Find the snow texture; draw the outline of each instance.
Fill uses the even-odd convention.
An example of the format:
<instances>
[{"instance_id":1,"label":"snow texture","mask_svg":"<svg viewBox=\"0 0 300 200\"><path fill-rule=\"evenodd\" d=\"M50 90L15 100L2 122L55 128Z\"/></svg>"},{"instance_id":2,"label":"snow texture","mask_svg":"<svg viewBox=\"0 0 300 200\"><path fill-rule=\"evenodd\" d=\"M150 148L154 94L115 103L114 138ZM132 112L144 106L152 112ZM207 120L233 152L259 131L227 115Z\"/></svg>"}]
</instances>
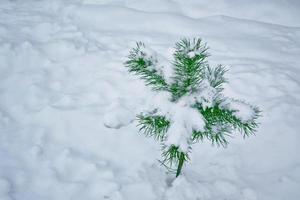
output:
<instances>
[{"instance_id":1,"label":"snow texture","mask_svg":"<svg viewBox=\"0 0 300 200\"><path fill-rule=\"evenodd\" d=\"M145 0L141 1L129 0L1 0L0 5L0 200L81 200L108 199L115 200L166 199L179 200L219 200L223 199L238 200L298 200L300 196L300 159L299 155L300 137L299 133L300 103L300 3L296 0L246 0L242 1L214 0L209 1L201 0ZM129 74L123 64L129 51L136 41L142 41L157 52L159 63L162 59L166 76L171 76L172 72L167 64L172 60L173 44L183 37L200 37L209 45L210 65L222 64L228 68L227 77L229 82L224 89L224 95L245 100L259 106L263 112L257 135L244 140L237 134L226 149L213 147L207 142L194 145L190 164L184 167L182 175L174 180L157 161L160 157L159 144L138 134L134 120L135 115L152 104L158 107L168 97L155 98L155 94L138 78ZM187 109L184 102L174 120L195 120L193 124L201 127L201 119L183 115ZM250 117L246 104L236 102L226 105L244 111L234 113L246 120ZM179 140L175 137L168 140Z\"/></svg>"},{"instance_id":2,"label":"snow texture","mask_svg":"<svg viewBox=\"0 0 300 200\"><path fill-rule=\"evenodd\" d=\"M239 119L243 122L246 123L248 122L256 116L255 112L251 105L249 105L249 104L239 100L227 99L221 103L221 107L233 111L233 115Z\"/></svg>"},{"instance_id":3,"label":"snow texture","mask_svg":"<svg viewBox=\"0 0 300 200\"><path fill-rule=\"evenodd\" d=\"M155 115L164 116L171 122L166 135L166 141L164 141L164 145L169 146L174 145L179 147L182 152L188 152L190 146L188 143L191 136L193 130L204 131L205 122L201 114L195 109L191 108L191 104L188 96L184 100L183 98L177 102L171 102L171 96L169 92L156 92L156 94L150 97L149 102L143 109L143 113L147 115L148 112L151 111L150 113L154 113Z\"/></svg>"}]
</instances>

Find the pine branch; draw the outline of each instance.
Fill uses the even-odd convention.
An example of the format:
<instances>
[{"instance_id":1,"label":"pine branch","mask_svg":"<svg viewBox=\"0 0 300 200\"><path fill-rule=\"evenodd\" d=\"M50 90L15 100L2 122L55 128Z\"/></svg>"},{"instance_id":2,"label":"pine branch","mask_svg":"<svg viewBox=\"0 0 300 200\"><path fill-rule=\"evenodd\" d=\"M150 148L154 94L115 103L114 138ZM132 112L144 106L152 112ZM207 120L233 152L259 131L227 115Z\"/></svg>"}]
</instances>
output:
<instances>
[{"instance_id":1,"label":"pine branch","mask_svg":"<svg viewBox=\"0 0 300 200\"><path fill-rule=\"evenodd\" d=\"M260 116L260 112L258 108L254 107L253 108L254 114L252 118L246 122L244 122L240 119L234 115L234 111L227 109L221 108L218 103L214 107L203 109L202 107L198 108L201 114L202 114L206 121L206 128L208 131L207 135L211 135L211 131L215 132L214 131L214 126L216 125L221 128L220 132L224 133L224 136L229 136L230 130L228 127L230 127L237 130L242 133L244 137L255 133L257 126L258 128L258 122L257 124L256 119ZM224 141L220 143L222 145L227 143L225 137L221 137L220 139ZM208 138L210 137L212 136L208 136Z\"/></svg>"},{"instance_id":2,"label":"pine branch","mask_svg":"<svg viewBox=\"0 0 300 200\"><path fill-rule=\"evenodd\" d=\"M224 76L227 71L225 67L221 65L216 66L218 67L213 68L209 66L208 65L205 71L205 78L207 79L211 86L215 88L219 93L223 91L223 84L227 82L226 78Z\"/></svg>"},{"instance_id":3,"label":"pine branch","mask_svg":"<svg viewBox=\"0 0 300 200\"><path fill-rule=\"evenodd\" d=\"M207 123L205 129L207 130L203 131L193 131L192 135L192 139L193 143L199 142L200 140L202 141L205 139L207 139L211 141L212 145L214 145L226 147L228 144L228 142L227 137L231 137L230 132L231 131L230 127L229 127L225 125L215 124L211 124Z\"/></svg>"},{"instance_id":4,"label":"pine branch","mask_svg":"<svg viewBox=\"0 0 300 200\"><path fill-rule=\"evenodd\" d=\"M172 94L175 101L187 93L191 93L198 88L199 84L203 78L203 69L207 64L205 60L208 56L207 49L206 45L201 43L201 39L193 39L192 41L187 39L183 39L176 43L174 57L175 58L174 63L174 72L175 76L173 78L174 81L170 89Z\"/></svg>"},{"instance_id":5,"label":"pine branch","mask_svg":"<svg viewBox=\"0 0 300 200\"><path fill-rule=\"evenodd\" d=\"M143 133L145 135L149 137L153 137L152 136L156 139L161 141L163 140L168 129L170 125L170 123L164 116L154 115L145 115L141 114L137 116L138 122L139 123L138 126L140 127L139 131Z\"/></svg>"},{"instance_id":6,"label":"pine branch","mask_svg":"<svg viewBox=\"0 0 300 200\"><path fill-rule=\"evenodd\" d=\"M179 147L174 145L170 145L172 146L163 146L163 149L162 156L164 159L165 160L161 161L162 165L163 165L169 169L169 171L176 171L176 177L180 174L184 163L185 162L189 160L189 157L187 152L184 152L180 151ZM176 165L177 166L175 170L171 167L174 165Z\"/></svg>"},{"instance_id":7,"label":"pine branch","mask_svg":"<svg viewBox=\"0 0 300 200\"><path fill-rule=\"evenodd\" d=\"M150 85L155 90L168 90L168 85L165 80L163 76L164 75L159 74L155 67L156 67L157 62L156 58L151 55L147 55L147 53L143 50L145 47L144 43L138 42L136 48L133 48L130 52L129 56L128 57L128 61L125 62L125 66L129 68L129 72L131 72L139 76L146 81L146 85Z\"/></svg>"}]
</instances>

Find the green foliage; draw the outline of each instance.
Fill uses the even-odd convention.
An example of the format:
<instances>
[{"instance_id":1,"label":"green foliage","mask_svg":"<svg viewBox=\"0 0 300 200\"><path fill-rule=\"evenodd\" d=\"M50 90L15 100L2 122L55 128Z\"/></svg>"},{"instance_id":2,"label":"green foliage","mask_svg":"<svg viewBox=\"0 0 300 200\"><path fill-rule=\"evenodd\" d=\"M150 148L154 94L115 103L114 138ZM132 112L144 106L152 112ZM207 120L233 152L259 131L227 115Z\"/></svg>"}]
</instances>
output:
<instances>
[{"instance_id":1,"label":"green foliage","mask_svg":"<svg viewBox=\"0 0 300 200\"><path fill-rule=\"evenodd\" d=\"M173 78L174 82L171 84L170 89L171 92L175 101L186 94L193 91L197 90L202 79L203 79L204 73L203 74L204 69L207 65L205 59L208 57L206 45L201 44L201 39L194 39L191 41L187 39L182 39L181 41L177 42L175 46L174 61L173 66L174 64L174 72L175 76Z\"/></svg>"},{"instance_id":2,"label":"green foliage","mask_svg":"<svg viewBox=\"0 0 300 200\"><path fill-rule=\"evenodd\" d=\"M125 66L129 68L129 72L131 72L139 76L146 81L147 85L153 86L152 87L156 90L164 90L168 88L168 86L162 75L159 74L155 68L156 63L157 65L157 60L151 56L147 55L147 53L142 49L146 46L143 43L139 42L138 44L137 42L137 47L131 50L129 55L128 57L128 61L125 62Z\"/></svg>"},{"instance_id":3,"label":"green foliage","mask_svg":"<svg viewBox=\"0 0 300 200\"><path fill-rule=\"evenodd\" d=\"M207 66L205 74L205 77L213 88L214 88L219 92L221 92L223 89L223 84L227 82L226 78L224 76L226 72L227 71L225 67L221 65L219 65L215 68L211 68L210 66Z\"/></svg>"},{"instance_id":4,"label":"green foliage","mask_svg":"<svg viewBox=\"0 0 300 200\"><path fill-rule=\"evenodd\" d=\"M192 138L194 142L199 140L203 140L205 138L209 139L213 143L211 144L221 145L225 147L228 143L226 137L230 135L233 129L237 129L241 133L243 134L243 137L248 136L255 133L255 130L258 126L256 120L260 115L260 110L256 107L252 106L254 113L253 118L245 123L240 119L234 115L235 110L230 110L222 108L218 103L214 106L209 108L205 108L198 106L199 111L206 120L205 132L200 132L198 131L194 132Z\"/></svg>"},{"instance_id":5,"label":"green foliage","mask_svg":"<svg viewBox=\"0 0 300 200\"><path fill-rule=\"evenodd\" d=\"M162 156L164 159L161 163L170 171L176 171L176 177L179 175L183 166L184 162L189 160L189 157L187 152L184 152L180 150L178 146L172 145L168 147L167 146L163 147L163 151ZM173 164L177 166L177 169L175 170L172 169Z\"/></svg>"},{"instance_id":6,"label":"green foliage","mask_svg":"<svg viewBox=\"0 0 300 200\"><path fill-rule=\"evenodd\" d=\"M191 150L191 145L200 141L209 140L214 145L226 147L228 144L228 138L233 136L235 130L239 131L244 137L254 134L258 126L257 120L260 115L260 110L256 107L238 100L232 100L224 96L222 93L224 85L227 81L225 77L226 68L221 65L214 67L209 66L206 60L209 55L207 52L208 48L200 39L183 39L175 44L175 49L173 65L174 73L170 82L167 82L162 73L157 70L158 60L145 49L145 45L141 42L137 43L137 47L131 50L125 65L129 70L129 72L136 74L146 81L146 84L150 86L155 90L160 90L169 92L171 96L170 102L175 105L184 98L193 99L192 104L189 100L188 106L199 111L199 115L204 119L205 125L202 130L192 130L191 137L187 139L188 150L184 150L177 144L170 144L166 145L166 140L171 133L168 131L174 122L166 116L157 113L155 109L147 113L142 113L137 116L139 131L148 137L152 137L162 142L162 165L166 166L168 170L176 173L176 177L180 174L184 163L189 160L189 154ZM245 120L235 113L239 111L223 105L224 101L234 102L238 102L250 108L252 114L250 118ZM176 169L172 168L176 165Z\"/></svg>"},{"instance_id":7,"label":"green foliage","mask_svg":"<svg viewBox=\"0 0 300 200\"><path fill-rule=\"evenodd\" d=\"M170 125L170 123L164 116L154 115L145 115L141 114L137 116L138 122L138 126L140 127L139 131L143 133L144 135L149 137L153 137L158 140L163 140L168 129Z\"/></svg>"}]
</instances>

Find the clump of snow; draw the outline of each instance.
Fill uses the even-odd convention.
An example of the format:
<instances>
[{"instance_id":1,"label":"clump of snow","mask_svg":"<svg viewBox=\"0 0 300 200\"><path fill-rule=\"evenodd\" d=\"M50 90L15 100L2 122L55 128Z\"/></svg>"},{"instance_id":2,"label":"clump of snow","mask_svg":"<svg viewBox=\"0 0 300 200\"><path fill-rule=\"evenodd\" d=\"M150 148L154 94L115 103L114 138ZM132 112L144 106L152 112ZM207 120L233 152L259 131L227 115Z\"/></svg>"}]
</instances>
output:
<instances>
[{"instance_id":1,"label":"clump of snow","mask_svg":"<svg viewBox=\"0 0 300 200\"><path fill-rule=\"evenodd\" d=\"M231 99L227 99L221 103L221 107L225 108L232 111L235 116L243 122L248 122L254 118L255 116L255 111L251 105L242 101Z\"/></svg>"},{"instance_id":2,"label":"clump of snow","mask_svg":"<svg viewBox=\"0 0 300 200\"><path fill-rule=\"evenodd\" d=\"M168 146L174 145L179 147L181 151L187 152L189 148L189 141L191 137L193 130L204 131L205 122L201 114L196 109L192 108L190 102L188 98L184 99L179 99L181 100L175 102L171 101L171 96L169 92L159 92L150 100L150 104L146 106L146 109L150 109L154 111L156 115L165 116L170 122L170 126L166 134L166 141L163 143Z\"/></svg>"},{"instance_id":3,"label":"clump of snow","mask_svg":"<svg viewBox=\"0 0 300 200\"><path fill-rule=\"evenodd\" d=\"M167 83L171 83L171 79L173 75L173 69L170 65L168 59L167 59L161 55L160 55L155 51L151 48L147 46L142 43L139 43L140 50L138 53L140 54L136 56L139 58L143 58L148 61L152 63L151 64L148 68L149 70L154 71L163 77L167 82Z\"/></svg>"},{"instance_id":4,"label":"clump of snow","mask_svg":"<svg viewBox=\"0 0 300 200\"><path fill-rule=\"evenodd\" d=\"M204 53L206 48L205 47L205 46L202 47L196 50L194 49L188 49L187 51L187 55L192 58L196 56L197 55L203 54ZM205 53L206 55L208 54L206 53Z\"/></svg>"},{"instance_id":5,"label":"clump of snow","mask_svg":"<svg viewBox=\"0 0 300 200\"><path fill-rule=\"evenodd\" d=\"M196 103L200 103L201 104L203 108L212 107L215 101L219 96L218 97L218 93L215 88L211 86L209 82L205 79L201 81L201 82L198 89L192 93L182 97L179 101L180 103L185 105L192 106L196 104Z\"/></svg>"},{"instance_id":6,"label":"clump of snow","mask_svg":"<svg viewBox=\"0 0 300 200\"><path fill-rule=\"evenodd\" d=\"M117 99L110 105L108 107L104 116L104 125L109 128L119 129L120 128L127 125L135 119L135 115L133 111L127 106L122 103L122 99Z\"/></svg>"},{"instance_id":7,"label":"clump of snow","mask_svg":"<svg viewBox=\"0 0 300 200\"><path fill-rule=\"evenodd\" d=\"M189 146L190 146L188 142L191 137L193 130L203 131L204 129L205 122L200 113L196 110L192 108L176 104L172 106L172 108L165 113L163 111L163 113L159 112L160 114L164 113L168 120L169 119L171 123L171 124L166 134L167 138L165 142L164 143L169 146L174 145L179 147L181 151L186 152L188 152Z\"/></svg>"}]
</instances>

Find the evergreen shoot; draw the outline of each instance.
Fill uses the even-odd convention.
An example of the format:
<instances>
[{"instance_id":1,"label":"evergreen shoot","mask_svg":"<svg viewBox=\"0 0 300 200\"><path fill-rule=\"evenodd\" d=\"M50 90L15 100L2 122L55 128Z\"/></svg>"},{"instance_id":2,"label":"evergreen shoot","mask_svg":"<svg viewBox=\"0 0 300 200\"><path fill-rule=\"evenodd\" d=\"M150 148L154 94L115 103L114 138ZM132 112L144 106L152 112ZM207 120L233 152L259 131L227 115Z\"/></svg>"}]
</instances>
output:
<instances>
[{"instance_id":1,"label":"evergreen shoot","mask_svg":"<svg viewBox=\"0 0 300 200\"><path fill-rule=\"evenodd\" d=\"M220 65L213 67L209 66L207 59L209 55L207 51L208 47L203 43L201 39L195 38L193 39L183 39L175 44L174 59L172 63L173 69L173 73L169 79L167 79L161 68L155 54L142 43L138 42L135 48L131 50L125 65L131 73L136 74L157 92L157 97L152 101L153 105L151 109L146 112L142 112L137 116L139 131L148 137L152 137L162 143L162 158L161 163L170 171L175 173L177 178L180 174L185 162L189 160L189 155L192 149L192 144L204 140L208 140L214 145L226 147L228 144L228 139L237 131L241 133L244 137L249 136L254 134L258 126L257 119L260 115L260 110L255 106L249 104L244 101L226 97L222 94L224 85L227 81L224 76L227 70L224 66Z\"/></svg>"}]
</instances>

